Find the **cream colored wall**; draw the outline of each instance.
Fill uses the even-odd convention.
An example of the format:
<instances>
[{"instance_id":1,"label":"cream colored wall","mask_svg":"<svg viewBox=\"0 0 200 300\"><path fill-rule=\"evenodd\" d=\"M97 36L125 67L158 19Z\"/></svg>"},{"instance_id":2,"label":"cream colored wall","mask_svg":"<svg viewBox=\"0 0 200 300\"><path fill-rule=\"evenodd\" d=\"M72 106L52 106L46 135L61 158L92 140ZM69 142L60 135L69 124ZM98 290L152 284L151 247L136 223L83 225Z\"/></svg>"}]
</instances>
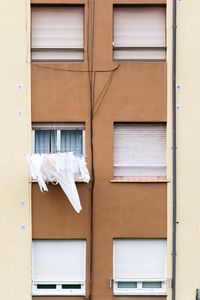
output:
<instances>
[{"instance_id":1,"label":"cream colored wall","mask_svg":"<svg viewBox=\"0 0 200 300\"><path fill-rule=\"evenodd\" d=\"M200 95L199 91L200 85L200 62L199 58L200 48L200 0L185 0L177 3L177 23L178 27L177 32L177 83L182 85L182 89L177 92L177 103L182 106L180 111L177 111L177 156L178 162L177 166L178 172L177 193L178 197L177 218L179 224L177 227L177 299L185 300L188 299L195 299L195 292L196 288L200 288L200 276L199 272L200 266L200 181Z\"/></svg>"},{"instance_id":2,"label":"cream colored wall","mask_svg":"<svg viewBox=\"0 0 200 300\"><path fill-rule=\"evenodd\" d=\"M167 177L169 180L167 194L167 208L168 206L167 215L167 271L167 299L170 300L172 293L171 287L172 271L172 254L171 256L172 250L172 214L173 210L172 201L172 20L172 8L173 0L167 0L167 22L166 26L167 40L167 68L168 72L167 81Z\"/></svg>"},{"instance_id":3,"label":"cream colored wall","mask_svg":"<svg viewBox=\"0 0 200 300\"><path fill-rule=\"evenodd\" d=\"M177 224L177 271L176 300L182 300L195 299L196 288L200 288L199 260L200 262L200 201L199 197L200 193L200 97L199 93L200 83L200 62L199 58L200 48L200 19L199 15L200 7L200 0L183 0L177 2L177 84L181 84L181 89L177 91L177 104L181 105L181 109L177 111L177 220L180 224ZM171 189L169 189L168 200L169 209L168 228L169 238L171 238L171 230L170 226L172 206L171 207L172 198ZM168 89L168 101L171 101L171 87L169 82ZM171 68L169 63L168 74L168 78L171 82ZM168 252L168 265L170 268L170 252ZM168 113L170 119L171 110ZM172 31L169 27L168 33ZM172 1L168 1L170 6ZM170 11L168 16L170 19Z\"/></svg>"},{"instance_id":4,"label":"cream colored wall","mask_svg":"<svg viewBox=\"0 0 200 300\"><path fill-rule=\"evenodd\" d=\"M30 124L30 65L27 61L29 60L29 9L30 5L28 0L7 0L5 1L0 1L0 98L1 105L0 114L0 134L1 138L0 155L0 181L1 185L0 194L0 234L1 240L0 245L0 298L4 300L27 300L31 299L31 218L30 185L28 181L29 172L25 154L30 151L30 135L31 131ZM22 110L22 116L17 115L18 110ZM21 200L25 200L25 206L20 205ZM22 90L18 90L18 84L22 84ZM21 224L25 224L25 229L21 229Z\"/></svg>"}]
</instances>

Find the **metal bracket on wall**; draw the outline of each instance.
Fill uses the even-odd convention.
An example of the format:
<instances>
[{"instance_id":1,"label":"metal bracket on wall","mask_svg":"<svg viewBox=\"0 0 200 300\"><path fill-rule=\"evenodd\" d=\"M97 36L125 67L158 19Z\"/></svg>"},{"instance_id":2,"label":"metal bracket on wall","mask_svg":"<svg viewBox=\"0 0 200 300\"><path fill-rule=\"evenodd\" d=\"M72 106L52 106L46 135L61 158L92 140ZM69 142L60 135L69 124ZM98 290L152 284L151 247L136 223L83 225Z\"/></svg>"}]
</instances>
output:
<instances>
[{"instance_id":1,"label":"metal bracket on wall","mask_svg":"<svg viewBox=\"0 0 200 300\"><path fill-rule=\"evenodd\" d=\"M168 279L169 285L169 287L172 288L172 279L170 278Z\"/></svg>"},{"instance_id":2,"label":"metal bracket on wall","mask_svg":"<svg viewBox=\"0 0 200 300\"><path fill-rule=\"evenodd\" d=\"M179 104L176 105L176 110L179 111L181 110L182 106Z\"/></svg>"},{"instance_id":3,"label":"metal bracket on wall","mask_svg":"<svg viewBox=\"0 0 200 300\"><path fill-rule=\"evenodd\" d=\"M181 90L182 89L182 85L181 84L177 84L176 87L177 90Z\"/></svg>"}]
</instances>

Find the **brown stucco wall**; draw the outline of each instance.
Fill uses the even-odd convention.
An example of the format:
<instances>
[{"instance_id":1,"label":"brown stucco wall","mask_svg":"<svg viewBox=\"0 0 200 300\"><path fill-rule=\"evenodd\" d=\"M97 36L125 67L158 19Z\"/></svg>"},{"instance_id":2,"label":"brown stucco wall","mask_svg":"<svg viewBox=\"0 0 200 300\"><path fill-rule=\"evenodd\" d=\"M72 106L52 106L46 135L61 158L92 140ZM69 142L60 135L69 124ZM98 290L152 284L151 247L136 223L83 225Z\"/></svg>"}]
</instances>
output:
<instances>
[{"instance_id":1,"label":"brown stucco wall","mask_svg":"<svg viewBox=\"0 0 200 300\"><path fill-rule=\"evenodd\" d=\"M113 238L166 238L166 184L157 184L153 183L143 184L139 184L122 183L113 184L108 181L97 184L95 188L94 213L94 277L94 293L96 298L108 295L112 296L112 289L109 288L109 278L112 278L113 270ZM49 193L41 193L38 186L34 184L32 190L32 217L33 239L74 239L72 238L86 239L87 243L87 263L86 267L87 271L87 283L86 290L89 295L89 274L90 230L90 205L89 184L81 183L77 184L83 209L81 213L77 214L73 209L61 189L57 186L49 185Z\"/></svg>"},{"instance_id":2,"label":"brown stucco wall","mask_svg":"<svg viewBox=\"0 0 200 300\"><path fill-rule=\"evenodd\" d=\"M117 62L112 60L112 46L113 26L112 7L114 3L165 4L166 0L129 0L125 1L95 0L95 23L94 66L96 73L95 98L94 137L94 159L96 180L94 194L94 273L93 292L95 300L113 299L112 290L109 286L109 278L113 278L113 238L167 238L166 197L167 192L166 183L111 183L110 181L113 177L113 122L166 122L167 117L166 104L166 62ZM88 11L86 4L85 9L85 62L41 63L32 62L32 122L85 122L86 128L86 147L87 161L90 169L90 129L89 125L90 113L89 83L87 69L87 17ZM77 185L83 209L79 215L75 212L60 187L49 184L49 193L41 193L36 183L32 185L32 221L33 239L59 239L82 238L87 240L87 296L89 292L90 222L90 192L91 184L78 183ZM99 108L97 100L110 76L111 72L98 72L112 69L119 65L119 69L114 72L109 88ZM61 3L84 4L88 1L63 0L63 1L32 0L32 3ZM160 300L166 297L134 297L134 300ZM41 300L51 300L58 299L58 297L32 297ZM79 299L85 297L62 297L62 299ZM117 297L123 300L128 297Z\"/></svg>"}]
</instances>

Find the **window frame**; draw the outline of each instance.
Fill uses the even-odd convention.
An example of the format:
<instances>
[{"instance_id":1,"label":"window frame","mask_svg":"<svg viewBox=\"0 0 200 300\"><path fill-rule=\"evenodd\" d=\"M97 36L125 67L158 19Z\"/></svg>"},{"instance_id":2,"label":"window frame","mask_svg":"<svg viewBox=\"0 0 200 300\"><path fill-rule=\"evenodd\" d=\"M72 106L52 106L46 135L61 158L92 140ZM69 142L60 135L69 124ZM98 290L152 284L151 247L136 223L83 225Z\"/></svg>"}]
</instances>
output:
<instances>
[{"instance_id":1,"label":"window frame","mask_svg":"<svg viewBox=\"0 0 200 300\"><path fill-rule=\"evenodd\" d=\"M166 291L166 261L167 257L166 252L166 241L165 244L165 278L145 279L137 278L121 280L115 279L115 260L116 252L115 245L116 241L121 240L139 240L135 238L130 238L124 239L120 238L116 238L114 239L113 240L113 295L116 296L141 296L163 296L167 294ZM141 284L145 282L161 282L161 288L143 288ZM119 288L118 285L119 282L134 282L137 284L137 288ZM151 239L142 239L145 240L153 240ZM163 240L167 241L164 239L160 239L158 240Z\"/></svg>"},{"instance_id":2,"label":"window frame","mask_svg":"<svg viewBox=\"0 0 200 300\"><path fill-rule=\"evenodd\" d=\"M113 122L113 176L114 180L139 180L146 179L147 181L154 180L166 180L167 176L167 160L166 152L167 132L167 123L165 122ZM165 150L164 148L165 154L165 163L163 164L157 165L151 164L153 165L143 165L137 164L139 165L132 164L134 165L129 164L125 165L126 164L115 163L115 126L116 128L121 125L122 126L127 125L131 126L138 125L147 125L145 126L152 125L156 125L165 126ZM158 167L164 167L165 169L165 175L163 176L158 176L150 177L149 175L140 177L142 176L139 175L135 176L130 176L122 175L120 176L116 175L116 173L115 168L119 168L122 167L137 167L147 167L151 168Z\"/></svg>"},{"instance_id":3,"label":"window frame","mask_svg":"<svg viewBox=\"0 0 200 300\"><path fill-rule=\"evenodd\" d=\"M31 62L78 62L84 62L85 60L85 4L79 3L81 4L65 4L59 3L61 4L54 3L56 4L51 3L53 4L31 4ZM79 7L83 8L83 48L81 47L72 47L66 48L62 47L58 48L42 48L32 47L32 8L34 8L35 7L39 7L43 8L50 7L54 8L54 7L58 8L63 7ZM61 53L64 51L71 51L78 52L82 52L83 56L83 58L81 59L68 59L52 58L40 59L36 59L32 58L32 52L38 52L40 51L44 51L48 52L53 51L57 51Z\"/></svg>"},{"instance_id":4,"label":"window frame","mask_svg":"<svg viewBox=\"0 0 200 300\"><path fill-rule=\"evenodd\" d=\"M38 239L34 239L33 241L32 239L32 295L35 296L85 296L86 294L86 240L84 239L77 239L75 240L83 241L84 245L83 263L84 265L84 276L85 280L83 281L63 281L55 280L51 281L33 280L34 274L34 262L35 258L34 247L34 241L39 241ZM81 289L62 289L62 285L81 285ZM39 289L38 290L37 285L56 285L56 289ZM71 241L69 240L63 240L66 241ZM46 239L41 239L44 240Z\"/></svg>"},{"instance_id":5,"label":"window frame","mask_svg":"<svg viewBox=\"0 0 200 300\"><path fill-rule=\"evenodd\" d=\"M112 35L112 55L113 61L130 62L166 62L167 58L167 35L167 30L166 25L167 27L166 8L166 4L134 4L136 3L131 4L127 3L128 4L115 4L114 2L113 7L113 15L112 30L113 28ZM114 13L115 7L119 7L117 8L124 7L164 7L165 9L165 46L163 47L137 47L131 46L133 47L119 46L115 46L114 35L115 28L114 23ZM117 50L132 50L137 49L143 49L141 50L148 49L161 49L165 50L165 58L163 59L160 58L156 59L148 59L142 58L134 59L129 58L125 59L118 59L114 58L114 51Z\"/></svg>"},{"instance_id":6,"label":"window frame","mask_svg":"<svg viewBox=\"0 0 200 300\"><path fill-rule=\"evenodd\" d=\"M166 295L166 280L161 281L160 279L156 280L149 280L147 281L139 279L135 279L132 281L129 282L136 282L137 284L137 288L120 288L117 286L119 282L128 282L128 280L124 281L115 281L114 279L113 290L113 294L118 296L127 295L129 296L134 295L157 295ZM160 288L143 288L142 285L143 282L161 282L162 287Z\"/></svg>"},{"instance_id":7,"label":"window frame","mask_svg":"<svg viewBox=\"0 0 200 300\"><path fill-rule=\"evenodd\" d=\"M33 124L32 122L32 153L35 153L35 131L37 130L55 130L57 139L56 140L56 152L61 152L61 131L64 130L81 130L82 132L82 154L80 155L84 156L86 155L85 146L85 123L58 123L60 122L52 123L38 123L34 122Z\"/></svg>"}]
</instances>

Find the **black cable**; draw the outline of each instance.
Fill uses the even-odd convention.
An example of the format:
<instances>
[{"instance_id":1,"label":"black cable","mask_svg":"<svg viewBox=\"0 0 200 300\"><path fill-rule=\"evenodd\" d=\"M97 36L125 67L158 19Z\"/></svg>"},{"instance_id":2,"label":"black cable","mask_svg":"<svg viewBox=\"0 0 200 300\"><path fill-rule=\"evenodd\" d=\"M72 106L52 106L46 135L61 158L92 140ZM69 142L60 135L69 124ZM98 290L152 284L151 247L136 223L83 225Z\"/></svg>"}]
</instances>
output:
<instances>
[{"instance_id":1,"label":"black cable","mask_svg":"<svg viewBox=\"0 0 200 300\"><path fill-rule=\"evenodd\" d=\"M109 76L108 80L105 86L104 85L104 89L105 87L103 95L99 104L97 108L94 113L94 117L95 116L103 102L104 99L111 84L114 73L115 72L111 72Z\"/></svg>"},{"instance_id":2,"label":"black cable","mask_svg":"<svg viewBox=\"0 0 200 300\"><path fill-rule=\"evenodd\" d=\"M90 241L90 287L89 300L92 300L93 292L93 224L93 218L94 196L95 176L94 157L94 151L93 136L94 132L93 128L94 114L94 105L96 77L96 73L106 73L111 72L107 81L96 102L96 105L103 94L103 96L99 105L95 113L96 114L99 109L106 94L111 83L114 72L119 68L119 64L112 69L98 70L94 70L94 38L95 6L95 0L88 0L88 7L87 30L87 70L81 70L69 69L54 67L35 62L32 62L32 65L37 67L54 70L67 72L88 73L89 86L90 96L90 137L91 159L91 191L90 189L91 197L91 210ZM91 10L91 52L91 54L89 50L90 46L90 12ZM92 2L92 6L90 10L90 7L90 2ZM89 60L91 55L91 61Z\"/></svg>"},{"instance_id":3,"label":"black cable","mask_svg":"<svg viewBox=\"0 0 200 300\"><path fill-rule=\"evenodd\" d=\"M105 90L109 80L110 76L111 75L109 75L107 80L99 95L95 101L94 102L94 109L97 104L99 100L104 92L104 90Z\"/></svg>"},{"instance_id":4,"label":"black cable","mask_svg":"<svg viewBox=\"0 0 200 300\"><path fill-rule=\"evenodd\" d=\"M90 136L91 156L91 216L90 237L90 289L89 300L92 300L93 292L93 216L94 196L95 177L94 162L94 155L93 134L93 102L94 92L95 76L97 75L94 75L94 81L93 78L93 66L94 46L94 20L95 0L91 0L92 2L92 8L91 12L92 14L91 18L92 22L91 27L92 27L92 31L91 52L91 69L88 70L90 75ZM89 61L89 57L88 58L88 62L90 62ZM90 64L88 63L88 68ZM88 9L89 11L89 6Z\"/></svg>"},{"instance_id":5,"label":"black cable","mask_svg":"<svg viewBox=\"0 0 200 300\"><path fill-rule=\"evenodd\" d=\"M95 95L95 91L96 77L96 71L93 71L94 75L93 84L93 97L92 101L93 99L92 104L92 108L93 110L91 111L94 111L94 103Z\"/></svg>"},{"instance_id":6,"label":"black cable","mask_svg":"<svg viewBox=\"0 0 200 300\"><path fill-rule=\"evenodd\" d=\"M95 102L94 100L94 107L96 106L98 102L102 95L103 93L103 95L102 102L104 97L105 97L105 93L104 92L107 86L108 88L106 89L108 89L111 83L112 79L112 77L110 81L111 74L110 74L104 86L97 99L96 100ZM119 67L121 65L118 65L117 68L113 69L112 72L116 71ZM107 90L106 91L107 93ZM94 109L93 110L94 112Z\"/></svg>"},{"instance_id":7,"label":"black cable","mask_svg":"<svg viewBox=\"0 0 200 300\"><path fill-rule=\"evenodd\" d=\"M55 70L60 71L70 72L85 73L91 73L90 67L88 64L88 70L82 70L68 69L52 67L44 65L43 65L40 63L36 63L32 62L32 65L38 67L42 68ZM98 70L93 70L93 72L100 73L105 73L114 71L118 69L120 65L118 64L117 66L112 69ZM89 53L86 55L89 56ZM88 50L87 51L88 53Z\"/></svg>"}]
</instances>

